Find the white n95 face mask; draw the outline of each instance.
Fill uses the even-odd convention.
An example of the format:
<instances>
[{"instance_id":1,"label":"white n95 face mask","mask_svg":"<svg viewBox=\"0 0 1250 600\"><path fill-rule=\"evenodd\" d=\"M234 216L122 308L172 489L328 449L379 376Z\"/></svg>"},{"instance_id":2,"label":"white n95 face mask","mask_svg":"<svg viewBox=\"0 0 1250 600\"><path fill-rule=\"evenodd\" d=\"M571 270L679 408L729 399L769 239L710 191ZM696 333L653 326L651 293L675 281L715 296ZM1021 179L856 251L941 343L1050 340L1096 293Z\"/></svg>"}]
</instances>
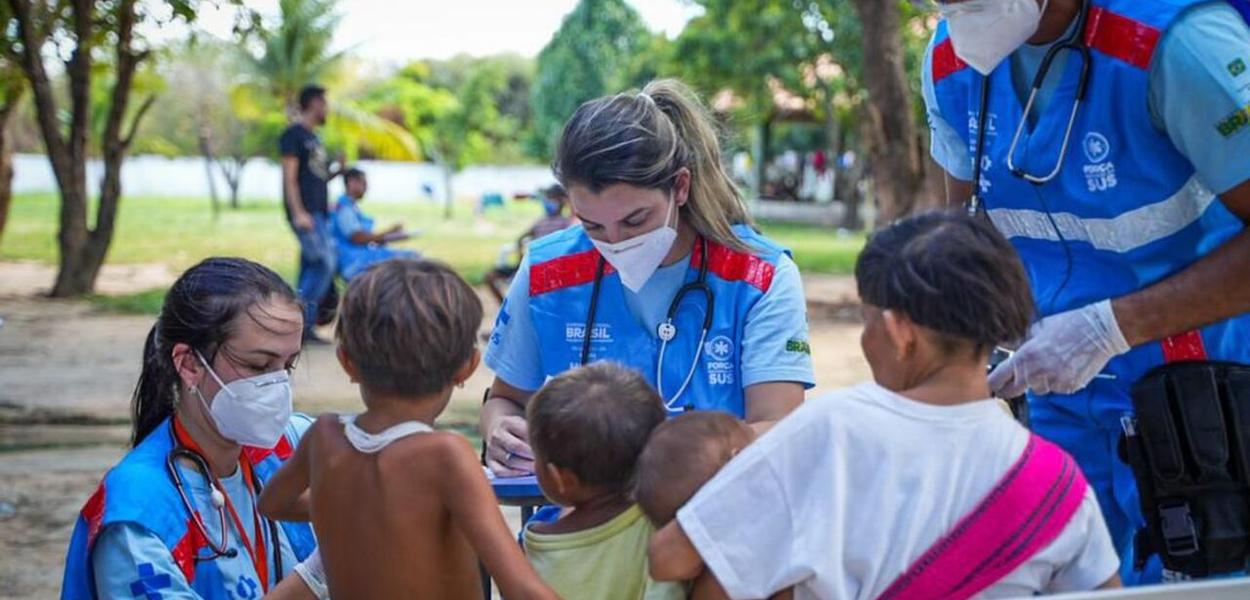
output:
<instances>
[{"instance_id":1,"label":"white n95 face mask","mask_svg":"<svg viewBox=\"0 0 1250 600\"><path fill-rule=\"evenodd\" d=\"M617 243L610 243L591 239L594 245L607 261L619 274L623 285L635 293L639 291L655 272L671 249L678 235L677 230L669 225L669 217L677 211L675 203L670 196L669 206L673 208L673 212L666 212L665 224L654 230Z\"/></svg>"},{"instance_id":2,"label":"white n95 face mask","mask_svg":"<svg viewBox=\"0 0 1250 600\"><path fill-rule=\"evenodd\" d=\"M242 445L267 449L276 446L292 414L292 392L288 372L282 370L225 383L213 370L206 360L197 352L197 356L220 387L210 406L198 388L193 388L212 418L219 433L224 437Z\"/></svg>"},{"instance_id":3,"label":"white n95 face mask","mask_svg":"<svg viewBox=\"0 0 1250 600\"><path fill-rule=\"evenodd\" d=\"M1004 60L1036 33L1043 13L1050 0L1043 0L1043 5L1039 7L1037 0L968 0L961 2L939 4L940 14L947 21L956 55L974 69L984 75L989 75Z\"/></svg>"}]
</instances>

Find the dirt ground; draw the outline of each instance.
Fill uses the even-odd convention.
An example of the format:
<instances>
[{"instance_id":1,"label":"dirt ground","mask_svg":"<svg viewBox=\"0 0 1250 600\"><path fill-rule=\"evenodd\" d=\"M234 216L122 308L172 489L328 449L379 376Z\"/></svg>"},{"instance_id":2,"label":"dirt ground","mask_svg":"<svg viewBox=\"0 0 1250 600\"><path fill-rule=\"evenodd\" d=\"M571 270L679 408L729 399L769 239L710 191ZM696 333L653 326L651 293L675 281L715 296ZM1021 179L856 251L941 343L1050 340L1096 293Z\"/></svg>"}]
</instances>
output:
<instances>
[{"instance_id":1,"label":"dirt ground","mask_svg":"<svg viewBox=\"0 0 1250 600\"><path fill-rule=\"evenodd\" d=\"M55 301L39 296L49 287L54 272L45 264L0 262L0 406L0 598L54 598L59 593L65 547L78 511L105 471L123 455L127 439L129 398L138 374L143 343L153 317L104 313L81 301ZM848 278L805 277L812 348L819 391L858 382L870 376L859 352L854 287ZM361 409L353 387L338 369L331 347L309 347L293 375L297 409L311 413ZM171 283L175 275L160 265L106 266L97 287L101 293L116 294L146 290ZM484 367L457 393L439 425L465 431L475 428L480 400L493 375ZM494 321L494 303L482 295L488 309L483 331ZM504 511L515 528L516 510Z\"/></svg>"}]
</instances>

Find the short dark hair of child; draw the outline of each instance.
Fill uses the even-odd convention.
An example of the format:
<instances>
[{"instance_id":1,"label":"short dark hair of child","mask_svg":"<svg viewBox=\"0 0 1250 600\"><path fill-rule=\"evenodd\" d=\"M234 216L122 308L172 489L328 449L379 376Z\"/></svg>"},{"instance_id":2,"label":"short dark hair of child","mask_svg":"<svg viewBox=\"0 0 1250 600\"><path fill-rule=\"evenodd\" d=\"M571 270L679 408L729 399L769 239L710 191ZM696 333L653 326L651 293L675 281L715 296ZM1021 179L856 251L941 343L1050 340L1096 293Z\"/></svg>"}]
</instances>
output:
<instances>
[{"instance_id":1,"label":"short dark hair of child","mask_svg":"<svg viewBox=\"0 0 1250 600\"><path fill-rule=\"evenodd\" d=\"M336 334L342 349L358 370L362 387L378 392L417 396L437 393L452 384L457 373L472 359L483 314L481 302L472 288L450 268L440 262L411 258L397 258L378 263L352 279L343 297Z\"/></svg>"},{"instance_id":2,"label":"short dark hair of child","mask_svg":"<svg viewBox=\"0 0 1250 600\"><path fill-rule=\"evenodd\" d=\"M324 99L326 94L326 89L319 85L312 84L304 86L299 92L298 97L298 105L301 110L307 110L314 100L319 99Z\"/></svg>"},{"instance_id":3,"label":"short dark hair of child","mask_svg":"<svg viewBox=\"0 0 1250 600\"><path fill-rule=\"evenodd\" d=\"M634 499L651 522L658 527L672 521L679 509L731 459L754 440L755 433L747 424L727 413L715 411L696 411L682 414L660 425L652 434L638 461L634 490Z\"/></svg>"},{"instance_id":4,"label":"short dark hair of child","mask_svg":"<svg viewBox=\"0 0 1250 600\"><path fill-rule=\"evenodd\" d=\"M358 168L353 167L346 170L343 175L345 181L356 180L363 180L366 176L365 172Z\"/></svg>"},{"instance_id":5,"label":"short dark hair of child","mask_svg":"<svg viewBox=\"0 0 1250 600\"><path fill-rule=\"evenodd\" d=\"M905 218L875 233L859 256L855 271L861 301L879 308L902 312L913 322L941 334L939 343L951 350L961 350L971 345L976 353L987 352L997 345L1018 341L1025 336L1034 316L1034 306L1025 270L1014 248L987 220L970 217L958 211L932 211Z\"/></svg>"},{"instance_id":6,"label":"short dark hair of child","mask_svg":"<svg viewBox=\"0 0 1250 600\"><path fill-rule=\"evenodd\" d=\"M541 191L547 198L554 199L564 200L568 198L568 194L565 188L560 183L556 183Z\"/></svg>"},{"instance_id":7,"label":"short dark hair of child","mask_svg":"<svg viewBox=\"0 0 1250 600\"><path fill-rule=\"evenodd\" d=\"M624 490L630 485L638 458L651 432L665 420L666 414L662 400L641 374L631 369L607 362L600 362L568 371L547 382L528 402L527 415L530 442L538 459L573 472L584 485Z\"/></svg>"}]
</instances>

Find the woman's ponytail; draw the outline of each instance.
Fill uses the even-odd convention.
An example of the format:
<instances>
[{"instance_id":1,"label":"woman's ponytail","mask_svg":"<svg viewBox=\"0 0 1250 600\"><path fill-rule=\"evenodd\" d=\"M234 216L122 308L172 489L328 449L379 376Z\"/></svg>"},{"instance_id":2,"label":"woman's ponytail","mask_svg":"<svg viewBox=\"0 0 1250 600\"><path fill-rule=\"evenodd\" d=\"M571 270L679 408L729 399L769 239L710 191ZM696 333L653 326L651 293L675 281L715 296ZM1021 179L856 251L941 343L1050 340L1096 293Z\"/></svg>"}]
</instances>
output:
<instances>
[{"instance_id":1,"label":"woman's ponytail","mask_svg":"<svg viewBox=\"0 0 1250 600\"><path fill-rule=\"evenodd\" d=\"M132 398L133 424L132 445L137 445L162 422L173 414L176 400L177 375L173 368L171 356L162 356L159 332L159 320L151 329L145 342L143 353L143 367Z\"/></svg>"},{"instance_id":2,"label":"woman's ponytail","mask_svg":"<svg viewBox=\"0 0 1250 600\"><path fill-rule=\"evenodd\" d=\"M694 228L707 237L740 250L748 250L731 229L734 224L752 224L741 193L723 166L718 133L706 108L690 88L673 78L653 81L645 87L642 93L650 97L673 125L678 143L685 146L691 178L688 214Z\"/></svg>"},{"instance_id":3,"label":"woman's ponytail","mask_svg":"<svg viewBox=\"0 0 1250 600\"><path fill-rule=\"evenodd\" d=\"M604 97L582 104L566 124L557 147L553 170L566 188L574 184L585 185L594 192L618 183L650 189L671 190L680 169L687 168L691 174L690 196L682 214L698 233L722 245L746 252L752 251L733 231L733 225L751 224L751 219L740 193L723 166L717 130L704 105L689 88L677 80L668 79L651 82L642 92Z\"/></svg>"}]
</instances>

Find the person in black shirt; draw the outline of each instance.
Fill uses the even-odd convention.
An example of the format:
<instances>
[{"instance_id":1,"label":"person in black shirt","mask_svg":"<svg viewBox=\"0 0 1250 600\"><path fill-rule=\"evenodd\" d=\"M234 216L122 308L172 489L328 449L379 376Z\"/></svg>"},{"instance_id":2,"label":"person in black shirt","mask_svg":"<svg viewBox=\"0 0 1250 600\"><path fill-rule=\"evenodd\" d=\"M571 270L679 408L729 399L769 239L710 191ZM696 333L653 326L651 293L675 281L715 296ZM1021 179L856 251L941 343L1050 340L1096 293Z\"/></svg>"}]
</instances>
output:
<instances>
[{"instance_id":1,"label":"person in black shirt","mask_svg":"<svg viewBox=\"0 0 1250 600\"><path fill-rule=\"evenodd\" d=\"M282 135L279 144L282 162L284 209L300 244L300 266L297 285L298 293L304 305L305 342L321 342L314 334L316 312L322 300L332 288L336 265L336 258L328 207L328 182L339 174L331 171L327 154L315 130L325 123L328 108L324 87L309 85L302 89L298 98L300 113Z\"/></svg>"}]
</instances>

